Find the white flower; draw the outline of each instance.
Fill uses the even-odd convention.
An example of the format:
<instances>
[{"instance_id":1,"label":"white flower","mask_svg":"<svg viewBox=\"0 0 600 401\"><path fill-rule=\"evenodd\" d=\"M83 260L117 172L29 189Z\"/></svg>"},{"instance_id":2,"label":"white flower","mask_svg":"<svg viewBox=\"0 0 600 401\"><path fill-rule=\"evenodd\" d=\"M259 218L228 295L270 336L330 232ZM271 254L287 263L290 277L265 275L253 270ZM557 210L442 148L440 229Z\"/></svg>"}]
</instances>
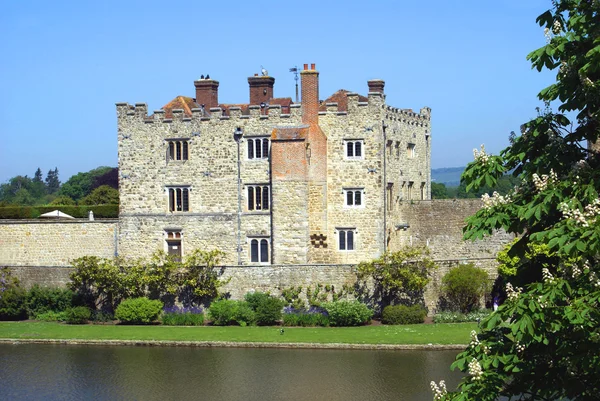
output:
<instances>
[{"instance_id":1,"label":"white flower","mask_svg":"<svg viewBox=\"0 0 600 401\"><path fill-rule=\"evenodd\" d=\"M550 43L552 38L552 34L549 28L545 28L544 30L544 34L546 41L547 45L548 44Z\"/></svg>"},{"instance_id":2,"label":"white flower","mask_svg":"<svg viewBox=\"0 0 600 401\"><path fill-rule=\"evenodd\" d=\"M476 161L484 165L486 165L489 160L490 155L486 154L484 146L484 144L483 143L480 147L480 151L476 150L478 149L473 149L473 154Z\"/></svg>"},{"instance_id":3,"label":"white flower","mask_svg":"<svg viewBox=\"0 0 600 401\"><path fill-rule=\"evenodd\" d=\"M542 275L544 282L549 283L553 283L554 281L554 277L547 268L543 268L542 271Z\"/></svg>"},{"instance_id":4,"label":"white flower","mask_svg":"<svg viewBox=\"0 0 600 401\"><path fill-rule=\"evenodd\" d=\"M473 358L471 362L468 365L468 372L473 378L473 380L481 380L483 371L481 366L478 361L474 358Z\"/></svg>"},{"instance_id":5,"label":"white flower","mask_svg":"<svg viewBox=\"0 0 600 401\"><path fill-rule=\"evenodd\" d=\"M431 381L430 385L433 393L434 395L434 401L437 401L442 400L447 393L446 385L444 380L441 380L439 384L439 388L438 385L433 381Z\"/></svg>"},{"instance_id":6,"label":"white flower","mask_svg":"<svg viewBox=\"0 0 600 401\"><path fill-rule=\"evenodd\" d=\"M517 299L522 291L522 288L518 287L514 288L513 287L511 283L507 283L506 288L507 298L509 301L513 301Z\"/></svg>"},{"instance_id":7,"label":"white flower","mask_svg":"<svg viewBox=\"0 0 600 401\"><path fill-rule=\"evenodd\" d=\"M478 339L477 334L475 330L472 330L470 334L471 337L470 346L474 347L480 344L479 340Z\"/></svg>"},{"instance_id":8,"label":"white flower","mask_svg":"<svg viewBox=\"0 0 600 401\"><path fill-rule=\"evenodd\" d=\"M494 191L491 197L485 192L482 196L483 208L490 209L496 206L510 203L511 199L510 195L503 196Z\"/></svg>"},{"instance_id":9,"label":"white flower","mask_svg":"<svg viewBox=\"0 0 600 401\"><path fill-rule=\"evenodd\" d=\"M562 28L560 21L556 20L555 20L553 24L553 26L552 30L553 34L557 35L561 32Z\"/></svg>"},{"instance_id":10,"label":"white flower","mask_svg":"<svg viewBox=\"0 0 600 401\"><path fill-rule=\"evenodd\" d=\"M525 345L521 344L520 342L516 342L516 349L518 353L520 353L524 352L526 348Z\"/></svg>"}]
</instances>

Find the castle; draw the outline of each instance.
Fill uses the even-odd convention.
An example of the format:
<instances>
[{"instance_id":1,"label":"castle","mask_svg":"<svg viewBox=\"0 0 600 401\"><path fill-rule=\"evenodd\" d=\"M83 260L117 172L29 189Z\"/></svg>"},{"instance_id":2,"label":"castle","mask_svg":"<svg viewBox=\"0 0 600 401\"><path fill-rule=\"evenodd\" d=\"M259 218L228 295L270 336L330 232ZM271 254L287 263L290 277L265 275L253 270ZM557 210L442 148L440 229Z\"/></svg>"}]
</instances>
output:
<instances>
[{"instance_id":1,"label":"castle","mask_svg":"<svg viewBox=\"0 0 600 401\"><path fill-rule=\"evenodd\" d=\"M312 63L301 71L302 101L274 97L274 78L262 73L248 78L250 96L248 104L221 104L218 100L218 82L208 77L195 81L195 98L179 96L149 116L146 104L117 103L119 168L120 172L120 210L118 219L0 220L0 266L9 266L24 285L64 286L69 280L73 260L83 256L138 258L148 259L158 249L182 259L193 250L221 250L225 256L219 263L226 284L222 290L237 300L249 291L277 291L294 286L334 285L337 289L356 282L355 265L406 245L426 246L439 267L423 295L430 314L437 308L441 277L457 264L470 262L487 270L491 278L496 276L495 254L513 237L502 232L482 241L466 242L461 239L465 218L481 208L481 200L430 200L431 109L424 107L418 113L386 105L383 80L369 80L367 97L340 89L324 101L319 101L319 74Z\"/></svg>"},{"instance_id":2,"label":"castle","mask_svg":"<svg viewBox=\"0 0 600 401\"><path fill-rule=\"evenodd\" d=\"M294 103L291 98L274 98L274 78L265 73L249 77L249 102L245 104L221 104L218 100L219 82L207 76L195 81L195 98L179 96L149 116L146 104L117 103L120 194L118 253L127 257L147 257L156 250L164 250L180 258L193 249L218 249L226 253L223 262L228 265L353 264L378 257L387 250L394 251L407 242L405 231L410 227L399 206L404 202L430 199L431 110L425 106L419 113L390 106L385 103L384 80L369 80L367 97L343 90L338 91L324 101L319 101L319 74L314 65L305 64L301 73L301 103Z\"/></svg>"}]
</instances>

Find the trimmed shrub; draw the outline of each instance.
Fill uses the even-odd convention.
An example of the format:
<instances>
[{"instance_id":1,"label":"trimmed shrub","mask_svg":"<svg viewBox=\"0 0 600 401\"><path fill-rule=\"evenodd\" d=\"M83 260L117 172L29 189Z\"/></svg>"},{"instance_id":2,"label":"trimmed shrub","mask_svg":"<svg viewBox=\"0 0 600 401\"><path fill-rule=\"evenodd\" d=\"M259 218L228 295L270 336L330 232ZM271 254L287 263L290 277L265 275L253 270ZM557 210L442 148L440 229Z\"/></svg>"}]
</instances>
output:
<instances>
[{"instance_id":1,"label":"trimmed shrub","mask_svg":"<svg viewBox=\"0 0 600 401\"><path fill-rule=\"evenodd\" d=\"M66 311L66 322L69 324L83 324L90 320L91 316L91 311L88 307L81 306L71 308Z\"/></svg>"},{"instance_id":2,"label":"trimmed shrub","mask_svg":"<svg viewBox=\"0 0 600 401\"><path fill-rule=\"evenodd\" d=\"M245 297L246 301L250 307L254 310L256 318L256 323L259 325L273 325L282 319L282 309L285 302L268 294L259 292L254 293L247 293Z\"/></svg>"},{"instance_id":3,"label":"trimmed shrub","mask_svg":"<svg viewBox=\"0 0 600 401\"><path fill-rule=\"evenodd\" d=\"M344 301L327 302L322 304L322 307L328 312L329 320L331 326L357 326L369 323L373 315L373 311L364 304L358 301L350 301L342 300Z\"/></svg>"},{"instance_id":4,"label":"trimmed shrub","mask_svg":"<svg viewBox=\"0 0 600 401\"><path fill-rule=\"evenodd\" d=\"M33 318L37 318L38 315L47 312L61 312L65 311L73 306L73 302L74 294L71 290L59 288L51 288L35 285L27 292L27 297L26 304L28 315Z\"/></svg>"},{"instance_id":5,"label":"trimmed shrub","mask_svg":"<svg viewBox=\"0 0 600 401\"><path fill-rule=\"evenodd\" d=\"M180 308L176 306L166 308L163 309L162 322L163 325L180 326L200 326L204 324L204 316L202 308L190 307L185 308L185 307Z\"/></svg>"},{"instance_id":6,"label":"trimmed shrub","mask_svg":"<svg viewBox=\"0 0 600 401\"><path fill-rule=\"evenodd\" d=\"M65 311L55 312L57 311L46 311L48 312L39 313L39 314L35 316L35 320L46 322L62 322L66 321L67 317L67 312Z\"/></svg>"},{"instance_id":7,"label":"trimmed shrub","mask_svg":"<svg viewBox=\"0 0 600 401\"><path fill-rule=\"evenodd\" d=\"M483 270L471 264L462 264L450 270L442 279L442 291L451 308L465 313L478 308L480 298L489 290L489 281L487 273Z\"/></svg>"},{"instance_id":8,"label":"trimmed shrub","mask_svg":"<svg viewBox=\"0 0 600 401\"><path fill-rule=\"evenodd\" d=\"M406 324L417 324L424 323L425 318L427 315L426 309L421 305L405 306L407 305L391 305L384 308L382 315L382 323L391 325Z\"/></svg>"},{"instance_id":9,"label":"trimmed shrub","mask_svg":"<svg viewBox=\"0 0 600 401\"><path fill-rule=\"evenodd\" d=\"M290 307L284 308L283 319L283 326L295 326L308 327L321 326L325 327L329 326L329 320L327 312L321 308L299 309L295 309Z\"/></svg>"},{"instance_id":10,"label":"trimmed shrub","mask_svg":"<svg viewBox=\"0 0 600 401\"><path fill-rule=\"evenodd\" d=\"M158 300L151 300L144 297L127 299L120 303L115 312L115 318L126 324L149 324L156 320L159 316L163 307L163 303Z\"/></svg>"},{"instance_id":11,"label":"trimmed shrub","mask_svg":"<svg viewBox=\"0 0 600 401\"><path fill-rule=\"evenodd\" d=\"M8 206L0 207L0 219L33 219L38 218L41 214L56 210L59 210L76 218L87 218L90 210L94 212L95 218L118 218L118 213L119 205L78 206L70 205L55 205L53 206Z\"/></svg>"},{"instance_id":12,"label":"trimmed shrub","mask_svg":"<svg viewBox=\"0 0 600 401\"><path fill-rule=\"evenodd\" d=\"M247 302L243 301L225 300L220 300L212 303L208 311L208 314L213 324L218 326L233 325L237 324L243 326L249 325L254 323L256 319L255 313Z\"/></svg>"},{"instance_id":13,"label":"trimmed shrub","mask_svg":"<svg viewBox=\"0 0 600 401\"><path fill-rule=\"evenodd\" d=\"M11 320L20 320L27 319L28 316L26 306L27 292L19 287L11 287L0 292L0 321Z\"/></svg>"}]
</instances>

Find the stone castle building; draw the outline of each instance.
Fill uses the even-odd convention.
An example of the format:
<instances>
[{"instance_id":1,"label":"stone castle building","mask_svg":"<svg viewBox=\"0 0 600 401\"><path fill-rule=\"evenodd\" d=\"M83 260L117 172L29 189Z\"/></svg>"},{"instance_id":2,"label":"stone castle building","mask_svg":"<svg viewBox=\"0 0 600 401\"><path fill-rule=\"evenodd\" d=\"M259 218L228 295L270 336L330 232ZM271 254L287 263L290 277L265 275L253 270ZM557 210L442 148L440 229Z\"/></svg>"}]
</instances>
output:
<instances>
[{"instance_id":1,"label":"stone castle building","mask_svg":"<svg viewBox=\"0 0 600 401\"><path fill-rule=\"evenodd\" d=\"M120 209L117 245L119 255L127 257L146 257L161 249L180 257L194 249L218 249L226 253L223 263L228 265L351 264L377 257L387 250L394 250L414 239L405 234L410 225L406 213L411 201L430 200L431 109L424 107L418 113L386 105L383 80L369 80L367 97L340 89L324 101L319 100L319 74L314 65L305 64L301 75L301 103L274 97L274 78L266 74L249 77L249 102L242 104L221 104L218 100L219 82L208 77L195 81L195 98L179 96L149 116L146 104L117 103L120 186Z\"/></svg>"}]
</instances>

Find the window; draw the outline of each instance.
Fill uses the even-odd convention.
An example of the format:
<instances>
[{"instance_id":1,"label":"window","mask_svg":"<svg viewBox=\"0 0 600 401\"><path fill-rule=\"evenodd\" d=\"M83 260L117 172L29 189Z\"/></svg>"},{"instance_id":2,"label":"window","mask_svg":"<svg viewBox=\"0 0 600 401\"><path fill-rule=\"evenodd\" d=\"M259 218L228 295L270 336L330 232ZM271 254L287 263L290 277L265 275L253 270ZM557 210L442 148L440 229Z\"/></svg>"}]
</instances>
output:
<instances>
[{"instance_id":1,"label":"window","mask_svg":"<svg viewBox=\"0 0 600 401\"><path fill-rule=\"evenodd\" d=\"M248 146L248 159L268 159L269 155L269 138L247 138Z\"/></svg>"},{"instance_id":2,"label":"window","mask_svg":"<svg viewBox=\"0 0 600 401\"><path fill-rule=\"evenodd\" d=\"M188 160L189 154L188 147L189 149L189 142L186 140L172 140L168 142L169 160Z\"/></svg>"},{"instance_id":3,"label":"window","mask_svg":"<svg viewBox=\"0 0 600 401\"><path fill-rule=\"evenodd\" d=\"M413 158L416 156L415 149L415 144L411 143L410 142L407 146L407 154L408 158Z\"/></svg>"},{"instance_id":4,"label":"window","mask_svg":"<svg viewBox=\"0 0 600 401\"><path fill-rule=\"evenodd\" d=\"M392 211L393 209L394 200L393 198L394 194L393 189L393 183L388 182L387 187L387 195L388 211Z\"/></svg>"},{"instance_id":5,"label":"window","mask_svg":"<svg viewBox=\"0 0 600 401\"><path fill-rule=\"evenodd\" d=\"M345 159L363 159L364 140L344 140L345 152Z\"/></svg>"},{"instance_id":6,"label":"window","mask_svg":"<svg viewBox=\"0 0 600 401\"><path fill-rule=\"evenodd\" d=\"M269 194L269 186L252 185L247 187L248 199L248 210L269 210L270 201Z\"/></svg>"},{"instance_id":7,"label":"window","mask_svg":"<svg viewBox=\"0 0 600 401\"><path fill-rule=\"evenodd\" d=\"M188 187L168 187L169 203L169 211L173 212L178 211L186 212L189 211L189 192L192 190Z\"/></svg>"},{"instance_id":8,"label":"window","mask_svg":"<svg viewBox=\"0 0 600 401\"><path fill-rule=\"evenodd\" d=\"M425 200L426 196L426 183L424 182L422 182L420 188L420 196L421 200Z\"/></svg>"},{"instance_id":9,"label":"window","mask_svg":"<svg viewBox=\"0 0 600 401\"><path fill-rule=\"evenodd\" d=\"M364 188L355 188L353 189L343 189L344 195L344 206L351 207L364 207Z\"/></svg>"},{"instance_id":10,"label":"window","mask_svg":"<svg viewBox=\"0 0 600 401\"><path fill-rule=\"evenodd\" d=\"M414 183L415 182L409 181L408 186L408 197L407 195L408 200L411 200L412 198L412 191Z\"/></svg>"},{"instance_id":11,"label":"window","mask_svg":"<svg viewBox=\"0 0 600 401\"><path fill-rule=\"evenodd\" d=\"M165 231L165 237L167 248L167 252L176 262L181 262L182 256L182 235L181 231Z\"/></svg>"},{"instance_id":12,"label":"window","mask_svg":"<svg viewBox=\"0 0 600 401\"><path fill-rule=\"evenodd\" d=\"M338 229L338 249L341 251L351 251L355 250L355 229Z\"/></svg>"},{"instance_id":13,"label":"window","mask_svg":"<svg viewBox=\"0 0 600 401\"><path fill-rule=\"evenodd\" d=\"M264 239L250 239L250 261L254 263L269 263L269 243L268 239L262 238Z\"/></svg>"}]
</instances>

